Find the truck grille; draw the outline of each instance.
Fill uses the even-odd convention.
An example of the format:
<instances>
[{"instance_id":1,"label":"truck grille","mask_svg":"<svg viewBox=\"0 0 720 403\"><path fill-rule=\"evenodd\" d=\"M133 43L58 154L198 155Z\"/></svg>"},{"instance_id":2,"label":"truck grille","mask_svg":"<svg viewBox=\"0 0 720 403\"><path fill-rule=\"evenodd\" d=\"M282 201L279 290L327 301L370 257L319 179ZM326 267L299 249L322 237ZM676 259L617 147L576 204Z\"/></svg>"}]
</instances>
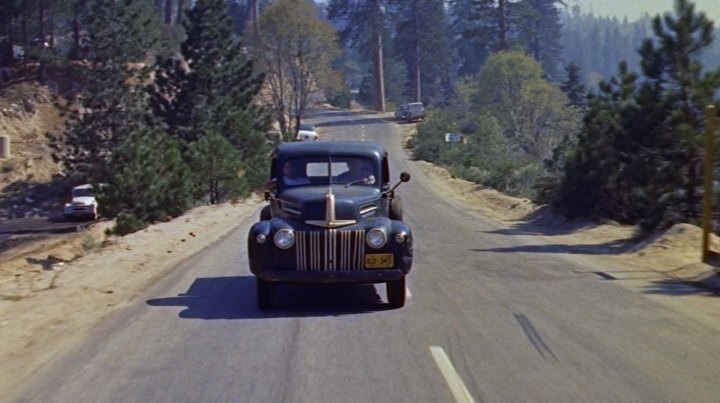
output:
<instances>
[{"instance_id":1,"label":"truck grille","mask_svg":"<svg viewBox=\"0 0 720 403\"><path fill-rule=\"evenodd\" d=\"M296 231L296 258L298 271L362 271L364 266L365 230L359 230L345 231L333 229L321 231Z\"/></svg>"}]
</instances>

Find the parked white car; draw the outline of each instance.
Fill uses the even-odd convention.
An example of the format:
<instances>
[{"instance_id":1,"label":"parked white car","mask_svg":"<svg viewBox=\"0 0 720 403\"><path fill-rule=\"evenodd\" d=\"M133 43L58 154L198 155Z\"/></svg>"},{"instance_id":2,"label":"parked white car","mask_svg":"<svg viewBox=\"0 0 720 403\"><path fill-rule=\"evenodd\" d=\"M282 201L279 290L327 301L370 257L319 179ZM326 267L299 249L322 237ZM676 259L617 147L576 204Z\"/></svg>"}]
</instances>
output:
<instances>
[{"instance_id":1,"label":"parked white car","mask_svg":"<svg viewBox=\"0 0 720 403\"><path fill-rule=\"evenodd\" d=\"M92 185L88 184L73 187L71 195L72 197L70 202L64 205L64 216L69 219L80 218L90 218L94 220L98 219L98 203L95 197Z\"/></svg>"},{"instance_id":2,"label":"parked white car","mask_svg":"<svg viewBox=\"0 0 720 403\"><path fill-rule=\"evenodd\" d=\"M296 140L301 141L318 141L318 135L315 129L315 126L310 124L300 124Z\"/></svg>"}]
</instances>

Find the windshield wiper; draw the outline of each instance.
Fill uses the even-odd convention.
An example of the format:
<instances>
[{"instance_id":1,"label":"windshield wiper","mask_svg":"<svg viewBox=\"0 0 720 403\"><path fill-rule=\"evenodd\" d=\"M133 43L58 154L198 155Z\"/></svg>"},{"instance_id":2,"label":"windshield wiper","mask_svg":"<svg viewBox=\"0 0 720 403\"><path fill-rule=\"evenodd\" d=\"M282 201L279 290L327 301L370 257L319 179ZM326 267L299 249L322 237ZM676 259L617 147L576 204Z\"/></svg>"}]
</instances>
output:
<instances>
[{"instance_id":1,"label":"windshield wiper","mask_svg":"<svg viewBox=\"0 0 720 403\"><path fill-rule=\"evenodd\" d=\"M370 176L354 181L348 183L344 185L344 189L352 185L361 183L363 184L367 184L371 185L375 184L375 179L374 175L370 175Z\"/></svg>"}]
</instances>

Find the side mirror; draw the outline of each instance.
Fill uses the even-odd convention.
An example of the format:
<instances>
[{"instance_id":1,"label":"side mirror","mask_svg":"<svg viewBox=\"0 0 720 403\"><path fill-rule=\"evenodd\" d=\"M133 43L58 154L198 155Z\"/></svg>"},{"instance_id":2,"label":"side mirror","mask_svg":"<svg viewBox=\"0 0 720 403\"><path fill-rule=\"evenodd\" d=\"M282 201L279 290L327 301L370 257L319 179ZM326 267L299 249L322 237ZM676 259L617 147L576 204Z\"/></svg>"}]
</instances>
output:
<instances>
[{"instance_id":1,"label":"side mirror","mask_svg":"<svg viewBox=\"0 0 720 403\"><path fill-rule=\"evenodd\" d=\"M269 180L271 181L266 182L264 186L264 200L268 202L271 198L271 193L275 192L277 189L277 183L273 180Z\"/></svg>"},{"instance_id":2,"label":"side mirror","mask_svg":"<svg viewBox=\"0 0 720 403\"><path fill-rule=\"evenodd\" d=\"M263 187L265 191L269 191L271 192L276 190L277 188L277 183L273 178L265 183Z\"/></svg>"},{"instance_id":3,"label":"side mirror","mask_svg":"<svg viewBox=\"0 0 720 403\"><path fill-rule=\"evenodd\" d=\"M400 175L400 181L396 184L388 191L385 193L390 194L392 194L397 187L402 183L410 181L411 177L411 175L407 172L402 172Z\"/></svg>"}]
</instances>

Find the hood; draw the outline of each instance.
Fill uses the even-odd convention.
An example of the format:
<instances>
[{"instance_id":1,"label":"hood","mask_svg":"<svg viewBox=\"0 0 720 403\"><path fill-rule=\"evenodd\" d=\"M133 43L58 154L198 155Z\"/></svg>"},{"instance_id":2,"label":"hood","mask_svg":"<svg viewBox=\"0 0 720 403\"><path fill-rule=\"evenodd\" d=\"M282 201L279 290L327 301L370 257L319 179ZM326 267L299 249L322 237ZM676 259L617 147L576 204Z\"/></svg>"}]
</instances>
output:
<instances>
[{"instance_id":1,"label":"hood","mask_svg":"<svg viewBox=\"0 0 720 403\"><path fill-rule=\"evenodd\" d=\"M72 200L72 204L85 205L89 205L94 204L95 200L95 197L91 196L84 196L80 197L73 197Z\"/></svg>"},{"instance_id":2,"label":"hood","mask_svg":"<svg viewBox=\"0 0 720 403\"><path fill-rule=\"evenodd\" d=\"M308 224L331 228L354 224L360 219L375 215L380 206L381 193L377 188L360 185L345 187L341 185L333 185L331 186L311 186L285 189L278 197L282 209L288 216Z\"/></svg>"}]
</instances>

